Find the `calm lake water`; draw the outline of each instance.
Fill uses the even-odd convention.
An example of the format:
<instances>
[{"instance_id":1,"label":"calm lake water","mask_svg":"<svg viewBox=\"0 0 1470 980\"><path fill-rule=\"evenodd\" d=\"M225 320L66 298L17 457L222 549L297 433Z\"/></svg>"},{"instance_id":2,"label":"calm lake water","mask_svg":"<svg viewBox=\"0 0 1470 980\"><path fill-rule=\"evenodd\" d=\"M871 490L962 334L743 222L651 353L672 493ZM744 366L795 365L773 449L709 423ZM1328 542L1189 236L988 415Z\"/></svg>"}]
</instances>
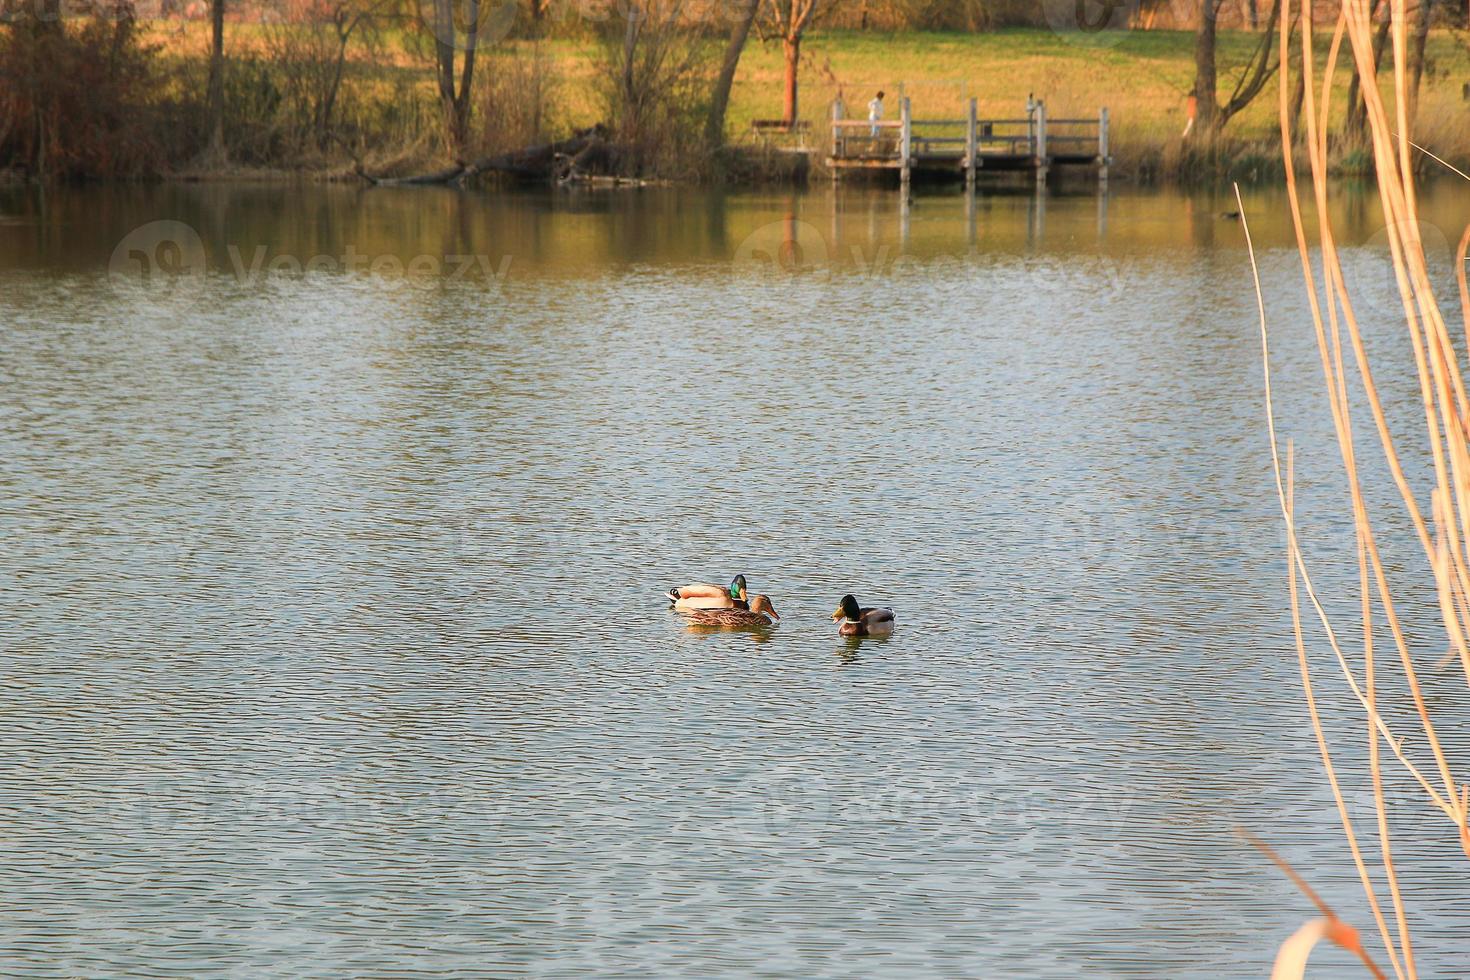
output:
<instances>
[{"instance_id":1,"label":"calm lake water","mask_svg":"<svg viewBox=\"0 0 1470 980\"><path fill-rule=\"evenodd\" d=\"M688 191L492 195L344 187L180 186L0 192L0 840L0 973L24 976L666 975L1259 977L1312 906L1233 830L1244 825L1272 842L1376 944L1304 710L1287 613L1283 535L1268 462L1254 293L1233 199L1083 186L1072 192L899 195L860 188L721 196ZM1282 195L1248 196L1270 306L1280 425L1298 443L1304 530L1325 592L1350 616L1356 573L1316 353ZM1462 975L1470 926L1466 866L1448 828L1390 771L1395 839L1423 976ZM1362 192L1333 203L1363 285L1380 380L1410 435L1418 384L1394 317L1375 198ZM741 573L773 599L783 622L765 633L692 631L665 609L664 588ZM1426 685L1462 774L1470 764L1470 698L1429 618L1413 634ZM1360 773L1365 734L1316 635L1312 658L1353 810L1366 837L1373 807ZM899 629L888 641L840 641L827 615L846 591L896 609ZM1470 213L1464 184L1425 192L1437 270ZM1390 556L1410 589L1422 563L1380 486ZM1320 952L1321 975L1357 975L1342 955Z\"/></svg>"}]
</instances>

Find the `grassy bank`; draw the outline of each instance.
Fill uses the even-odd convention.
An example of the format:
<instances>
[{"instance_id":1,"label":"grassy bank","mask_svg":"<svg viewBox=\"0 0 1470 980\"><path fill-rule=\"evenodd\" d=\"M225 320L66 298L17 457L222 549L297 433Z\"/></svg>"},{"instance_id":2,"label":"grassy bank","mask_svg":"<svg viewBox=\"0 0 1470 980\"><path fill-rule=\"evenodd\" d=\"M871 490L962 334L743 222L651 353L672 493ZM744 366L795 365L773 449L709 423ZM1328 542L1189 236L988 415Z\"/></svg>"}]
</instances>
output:
<instances>
[{"instance_id":1,"label":"grassy bank","mask_svg":"<svg viewBox=\"0 0 1470 980\"><path fill-rule=\"evenodd\" d=\"M1046 101L1050 115L1093 117L1101 105L1111 110L1115 172L1140 177L1174 177L1212 169L1206 160L1192 159L1181 136L1186 122L1186 98L1194 81L1193 32L1137 31L1121 35L1113 46L1092 48L1069 43L1050 31L1018 30L979 35L911 34L888 37L845 33L818 35L808 47L819 70L809 72L803 115L819 119L839 86L847 92L848 105L865 103L874 87L895 93L902 83L917 116L962 115L966 98L978 98L981 116L1017 116L1029 92ZM1448 31L1431 36L1417 126L1419 141L1453 160L1470 162L1470 104L1462 100L1461 85L1470 80L1470 46ZM1223 163L1235 161L1240 172L1274 164L1279 145L1274 79L1256 101L1231 121L1224 132ZM779 114L780 52L754 47L749 53L737 85L732 132L748 127L750 118ZM1233 32L1220 36L1220 98L1228 95L1258 39L1256 35ZM1339 126L1345 114L1349 72L1339 70L1333 126ZM1319 44L1324 58L1328 42Z\"/></svg>"},{"instance_id":2,"label":"grassy bank","mask_svg":"<svg viewBox=\"0 0 1470 980\"><path fill-rule=\"evenodd\" d=\"M956 116L971 96L979 100L981 116L1017 116L1029 93L1046 100L1051 116L1092 116L1104 104L1111 110L1115 175L1142 179L1268 175L1276 166L1275 83L1229 124L1217 154L1205 156L1183 139L1185 101L1194 76L1192 32L1138 31L1109 36L1102 46L1079 45L1047 30L1006 30L985 34L815 32L805 42L800 111L820 143L830 101L840 92L855 113L878 88L888 91L893 114L899 91L911 96L916 117ZM252 148L236 157L254 166L287 166L323 172L342 171L355 156L382 170L427 168L444 158L431 74L422 54L401 35L387 34L373 47L352 46L340 108L349 137L294 157L267 131L261 115L282 100L271 93L270 28L252 24L230 24L226 45L235 62L231 92L238 140ZM514 146L528 134L506 120L524 114L532 74L539 93L537 123L544 135L556 136L607 118L596 42L585 38L505 42L481 54L478 147ZM1456 163L1470 164L1470 106L1460 88L1470 77L1470 44L1451 31L1437 31L1430 38L1417 127L1418 140ZM751 39L736 79L727 122L731 141L747 140L752 119L778 117L781 109L782 65L780 48ZM208 27L202 23L169 21L143 25L176 88L202 90ZM1220 91L1228 95L1258 36L1226 31L1220 38ZM1340 71L1334 116L1338 126L1346 109L1347 71ZM1359 161L1338 155L1348 171Z\"/></svg>"}]
</instances>

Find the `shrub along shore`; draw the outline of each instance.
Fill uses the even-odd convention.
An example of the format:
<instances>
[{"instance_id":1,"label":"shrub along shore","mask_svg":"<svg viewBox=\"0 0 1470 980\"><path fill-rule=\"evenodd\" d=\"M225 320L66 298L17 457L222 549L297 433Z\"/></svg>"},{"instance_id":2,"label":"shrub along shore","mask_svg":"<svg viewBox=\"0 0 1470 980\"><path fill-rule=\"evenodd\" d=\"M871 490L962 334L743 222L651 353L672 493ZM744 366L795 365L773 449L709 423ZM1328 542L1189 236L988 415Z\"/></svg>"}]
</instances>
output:
<instances>
[{"instance_id":1,"label":"shrub along shore","mask_svg":"<svg viewBox=\"0 0 1470 980\"><path fill-rule=\"evenodd\" d=\"M460 135L445 120L431 38L401 17L359 22L344 42L337 21L229 21L226 26L220 97L223 123L216 145L209 98L210 26L207 21L113 17L68 20L38 43L18 20L0 29L0 168L14 176L214 179L387 176L429 173L453 164L559 140L599 123L616 123L624 81L613 34L585 25L536 39L512 36L480 49ZM1029 96L1045 100L1052 118L1110 111L1114 178L1142 181L1264 179L1279 173L1275 79L1211 141L1184 135L1195 71L1193 31L1130 30L1089 38L1026 27L982 32L809 31L802 41L798 108L818 169L832 100L840 95L853 114L880 88L888 93L889 115L896 116L898 94L909 96L917 117L962 117L968 98L978 99L981 117L1020 117ZM662 52L679 70L644 79L658 97L635 153L624 152L609 166L628 175L677 179L790 177L791 167L764 166L752 122L782 116L785 61L781 45L750 35L731 88L723 135L744 165L717 168L704 132L710 79L726 41L715 33ZM1416 140L1462 168L1470 164L1470 45L1458 31L1435 29L1428 40L1415 132ZM1217 54L1222 98L1244 71L1260 34L1222 30ZM1332 157L1339 173L1366 173L1372 162L1353 140L1340 139ZM1351 72L1339 69L1333 127L1341 131Z\"/></svg>"}]
</instances>

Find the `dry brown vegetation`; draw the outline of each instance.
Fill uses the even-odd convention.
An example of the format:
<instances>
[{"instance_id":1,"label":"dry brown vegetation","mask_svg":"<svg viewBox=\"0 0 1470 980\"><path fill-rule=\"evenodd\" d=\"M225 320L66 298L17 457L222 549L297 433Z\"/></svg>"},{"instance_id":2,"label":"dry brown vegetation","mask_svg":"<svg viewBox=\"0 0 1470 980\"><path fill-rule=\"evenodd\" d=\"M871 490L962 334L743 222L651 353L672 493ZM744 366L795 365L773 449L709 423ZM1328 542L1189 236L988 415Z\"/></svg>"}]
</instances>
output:
<instances>
[{"instance_id":1,"label":"dry brown vegetation","mask_svg":"<svg viewBox=\"0 0 1470 980\"><path fill-rule=\"evenodd\" d=\"M1407 636L1405 573L1383 559L1383 516L1369 509L1361 451L1381 453L1434 587L1439 627L1470 686L1470 405L1457 346L1441 311L1420 235L1414 161L1418 158L1408 66L1408 17L1402 0L1393 2L1388 87L1379 88L1373 62L1373 26L1365 0L1345 0L1337 11L1327 53L1320 64L1311 45L1312 10L1304 10L1301 134L1293 133L1292 82L1285 72L1279 82L1278 111L1289 201L1337 445L1349 491L1347 503L1355 532L1358 589L1356 621L1346 625L1327 611L1332 599L1318 593L1299 539L1292 452L1281 453L1273 410L1266 308L1257 282L1273 460L1288 544L1289 594L1305 701L1348 847L1392 973L1401 980L1416 977L1409 897L1394 859L1390 812L1385 800L1386 769L1393 767L1470 861L1470 783L1441 738L1436 708L1421 684L1422 663ZM1366 79L1366 124L1407 341L1420 385L1424 429L1395 433L1379 389L1338 249L1328 201L1336 189L1327 164L1333 82L1348 59ZM1333 761L1345 752L1328 737L1318 705L1318 684L1312 672L1303 612L1315 617L1342 682L1361 715L1375 820L1368 829L1355 825L1345 800L1345 772ZM1283 947L1275 977L1300 978L1311 946L1321 938L1339 940L1346 934L1322 927L1301 931ZM1470 298L1464 279L1468 228L1456 256L1463 330L1470 330ZM1406 474L1406 461L1427 457L1432 463L1433 485L1416 487ZM1299 137L1307 154L1310 180L1304 203L1291 150ZM1354 404L1366 407L1373 439L1363 448L1356 437ZM1391 639L1387 657L1374 645L1382 623Z\"/></svg>"}]
</instances>

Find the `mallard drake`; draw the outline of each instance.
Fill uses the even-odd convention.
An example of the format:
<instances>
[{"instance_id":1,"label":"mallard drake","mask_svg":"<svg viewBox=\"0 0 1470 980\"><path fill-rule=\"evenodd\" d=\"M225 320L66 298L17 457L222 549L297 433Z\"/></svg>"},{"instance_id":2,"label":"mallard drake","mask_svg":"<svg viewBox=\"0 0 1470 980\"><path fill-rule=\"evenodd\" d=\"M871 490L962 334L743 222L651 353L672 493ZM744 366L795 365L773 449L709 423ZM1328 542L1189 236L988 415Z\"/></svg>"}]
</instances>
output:
<instances>
[{"instance_id":1,"label":"mallard drake","mask_svg":"<svg viewBox=\"0 0 1470 980\"><path fill-rule=\"evenodd\" d=\"M728 588L706 583L694 583L667 590L666 595L675 610L684 613L705 609L748 609L746 578L742 574L736 576Z\"/></svg>"},{"instance_id":2,"label":"mallard drake","mask_svg":"<svg viewBox=\"0 0 1470 980\"><path fill-rule=\"evenodd\" d=\"M748 608L708 609L692 610L689 614L689 619L692 624L714 626L767 626L773 621L779 621L780 617L771 604L768 596L761 594L755 594L748 597Z\"/></svg>"},{"instance_id":3,"label":"mallard drake","mask_svg":"<svg viewBox=\"0 0 1470 980\"><path fill-rule=\"evenodd\" d=\"M888 635L893 631L895 623L894 613L890 608L860 607L855 597L849 593L843 597L838 608L832 615L832 620L840 622L839 635L858 637Z\"/></svg>"}]
</instances>

